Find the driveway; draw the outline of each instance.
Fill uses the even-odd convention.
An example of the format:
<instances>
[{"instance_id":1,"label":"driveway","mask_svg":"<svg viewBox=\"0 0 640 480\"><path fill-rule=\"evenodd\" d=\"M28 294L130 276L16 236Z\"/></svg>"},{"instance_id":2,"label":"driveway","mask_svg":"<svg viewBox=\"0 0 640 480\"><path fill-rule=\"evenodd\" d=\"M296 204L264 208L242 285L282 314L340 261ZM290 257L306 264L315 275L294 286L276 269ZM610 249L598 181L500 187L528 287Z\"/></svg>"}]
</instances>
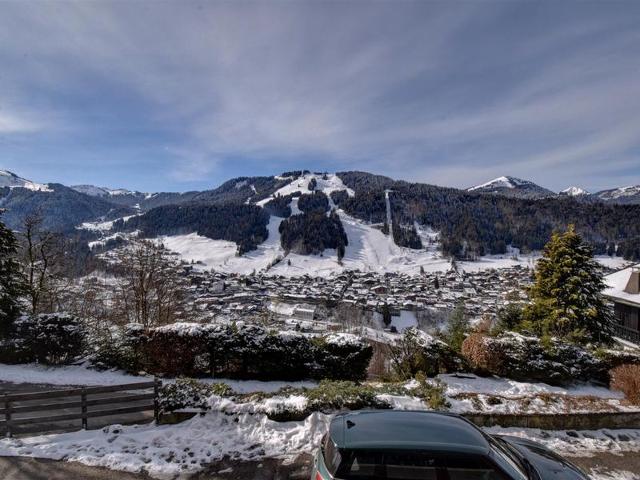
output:
<instances>
[{"instance_id":1,"label":"driveway","mask_svg":"<svg viewBox=\"0 0 640 480\"><path fill-rule=\"evenodd\" d=\"M90 467L75 462L64 462L24 457L0 457L0 477L4 480L121 480L150 479L146 474L132 474L100 468ZM302 455L294 462L285 465L278 459L266 459L259 461L235 461L226 459L213 463L204 471L189 477L192 480L308 480L311 455ZM581 466L588 472L595 468L598 473L603 474L617 471L640 472L640 456L636 453L628 453L621 456L610 454L599 454L592 457L580 458L572 458L573 462Z\"/></svg>"}]
</instances>

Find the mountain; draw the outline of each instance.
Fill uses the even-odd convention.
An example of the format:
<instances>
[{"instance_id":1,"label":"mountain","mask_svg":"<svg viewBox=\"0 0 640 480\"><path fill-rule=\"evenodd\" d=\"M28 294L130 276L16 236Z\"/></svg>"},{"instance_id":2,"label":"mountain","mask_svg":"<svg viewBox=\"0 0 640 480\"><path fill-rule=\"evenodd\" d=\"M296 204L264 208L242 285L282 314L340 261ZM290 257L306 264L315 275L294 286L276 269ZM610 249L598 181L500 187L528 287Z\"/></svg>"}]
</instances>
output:
<instances>
[{"instance_id":1,"label":"mountain","mask_svg":"<svg viewBox=\"0 0 640 480\"><path fill-rule=\"evenodd\" d=\"M0 188L6 187L11 188L25 188L34 191L39 191L44 192L51 191L46 184L42 184L36 183L18 176L12 172L4 170L0 170Z\"/></svg>"},{"instance_id":2,"label":"mountain","mask_svg":"<svg viewBox=\"0 0 640 480\"><path fill-rule=\"evenodd\" d=\"M624 252L635 252L640 239L640 205L591 200L595 196L565 194L557 195L530 182L512 177L502 177L468 191L400 180L364 172L313 173L308 171L296 171L274 176L237 177L209 190L180 193L169 192L149 194L87 186L70 188L59 184L49 184L41 188L27 187L35 184L11 174L4 175L10 185L0 188L0 208L8 209L2 218L11 228L19 229L26 214L40 212L45 220L45 228L89 236L94 245L108 245L108 238L121 231L152 238L161 237L180 251L185 249L216 261L215 266L232 270L239 263L253 266L248 270L270 268L285 257L301 262L316 256L354 268L367 269L378 263L384 268L414 268L430 259L442 262L442 255L470 259L489 254L506 254L512 246L524 252L541 249L555 230L565 229L570 223L601 254L625 243ZM628 190L621 190L625 199L632 196Z\"/></svg>"},{"instance_id":3,"label":"mountain","mask_svg":"<svg viewBox=\"0 0 640 480\"><path fill-rule=\"evenodd\" d=\"M528 198L535 199L553 197L557 194L536 184L530 181L510 176L501 176L490 181L467 189L467 192L496 194L510 197L521 198Z\"/></svg>"},{"instance_id":4,"label":"mountain","mask_svg":"<svg viewBox=\"0 0 640 480\"><path fill-rule=\"evenodd\" d=\"M43 221L42 227L51 231L71 232L83 222L92 221L102 218L116 218L133 213L132 209L115 205L101 198L86 195L60 184L47 184L45 188L41 188L38 183L34 189L32 183L21 186L7 186L0 188L0 208L5 210L1 218L4 223L14 230L20 230L26 216L37 213L42 217Z\"/></svg>"},{"instance_id":5,"label":"mountain","mask_svg":"<svg viewBox=\"0 0 640 480\"><path fill-rule=\"evenodd\" d=\"M633 186L621 187L600 191L594 194L595 197L605 202L620 204L640 204L640 185Z\"/></svg>"},{"instance_id":6,"label":"mountain","mask_svg":"<svg viewBox=\"0 0 640 480\"><path fill-rule=\"evenodd\" d=\"M587 191L579 187L573 186L572 186L565 189L560 192L560 195L563 195L573 197L581 197L590 196L591 194Z\"/></svg>"}]
</instances>

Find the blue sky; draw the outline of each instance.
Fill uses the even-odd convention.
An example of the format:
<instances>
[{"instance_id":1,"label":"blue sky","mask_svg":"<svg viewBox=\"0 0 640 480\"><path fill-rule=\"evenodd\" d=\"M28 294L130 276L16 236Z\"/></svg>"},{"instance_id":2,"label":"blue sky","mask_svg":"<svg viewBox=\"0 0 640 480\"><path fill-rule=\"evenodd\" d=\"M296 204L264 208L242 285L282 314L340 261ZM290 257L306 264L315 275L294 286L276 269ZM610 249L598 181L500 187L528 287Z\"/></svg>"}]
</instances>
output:
<instances>
[{"instance_id":1,"label":"blue sky","mask_svg":"<svg viewBox=\"0 0 640 480\"><path fill-rule=\"evenodd\" d=\"M463 188L505 174L526 178L556 190L575 184L593 190L640 182L640 2L512 2L506 1L414 2L190 1L76 2L0 2L0 167L40 182L85 183L150 191L177 191L210 188L233 176L271 174L298 168L333 171L358 169L416 181Z\"/></svg>"}]
</instances>

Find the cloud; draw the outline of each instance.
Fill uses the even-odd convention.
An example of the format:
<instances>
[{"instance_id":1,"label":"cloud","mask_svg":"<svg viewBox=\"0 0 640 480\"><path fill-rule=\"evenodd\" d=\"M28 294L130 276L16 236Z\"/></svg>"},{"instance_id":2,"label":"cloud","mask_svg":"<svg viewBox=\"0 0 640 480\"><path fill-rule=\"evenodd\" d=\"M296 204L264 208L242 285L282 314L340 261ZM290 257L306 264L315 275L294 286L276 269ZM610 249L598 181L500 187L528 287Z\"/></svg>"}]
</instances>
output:
<instances>
[{"instance_id":1,"label":"cloud","mask_svg":"<svg viewBox=\"0 0 640 480\"><path fill-rule=\"evenodd\" d=\"M311 158L348 169L374 170L394 176L465 186L486 178L490 172L528 176L554 189L565 185L561 173L579 175L589 186L602 180L599 170L602 158L629 160L639 148L640 90L635 52L640 51L640 36L635 28L640 10L629 3L624 10L588 4L578 12L564 5L426 2L379 3L315 2L300 3L256 2L106 2L36 2L3 4L0 19L0 59L7 67L0 78L0 90L45 117L65 118L65 127L57 133L70 150L78 140L105 150L114 142L171 145L172 168L166 170L168 181L190 182L238 167L238 158L272 162L274 172L284 163ZM0 109L0 132L10 134L31 124L17 117L4 119Z\"/></svg>"}]
</instances>

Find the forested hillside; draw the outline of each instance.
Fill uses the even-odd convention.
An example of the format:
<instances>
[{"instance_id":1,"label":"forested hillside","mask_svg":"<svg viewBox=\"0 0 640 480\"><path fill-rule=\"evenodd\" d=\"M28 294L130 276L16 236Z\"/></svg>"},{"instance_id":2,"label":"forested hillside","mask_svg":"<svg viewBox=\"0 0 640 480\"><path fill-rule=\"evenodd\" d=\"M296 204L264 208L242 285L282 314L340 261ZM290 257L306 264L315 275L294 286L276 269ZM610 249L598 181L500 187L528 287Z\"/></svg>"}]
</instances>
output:
<instances>
[{"instance_id":1,"label":"forested hillside","mask_svg":"<svg viewBox=\"0 0 640 480\"><path fill-rule=\"evenodd\" d=\"M76 226L83 222L96 220L100 218L112 219L133 213L131 208L116 205L102 198L89 196L59 184L49 184L49 191L40 191L24 188L0 188L0 208L7 209L2 218L7 226L15 230L20 230L26 216L37 213L42 219L42 228L49 230L61 232L73 232Z\"/></svg>"},{"instance_id":2,"label":"forested hillside","mask_svg":"<svg viewBox=\"0 0 640 480\"><path fill-rule=\"evenodd\" d=\"M475 194L454 189L401 181L362 172L343 172L338 174L342 181L355 192L355 197L340 197L340 207L353 216L367 221L385 222L384 190L389 189L393 191L390 195L393 218L401 224L410 225L415 221L440 231L444 253L464 257L475 257L479 255L505 253L508 244L526 251L541 249L556 229L564 229L570 224L575 224L577 230L584 238L595 246L597 253L603 253L624 242L625 248L618 253L625 253L634 260L636 251L631 245L634 239L640 239L640 205L619 205L589 202L580 202L568 197L547 198L538 200L510 198L498 195Z\"/></svg>"},{"instance_id":3,"label":"forested hillside","mask_svg":"<svg viewBox=\"0 0 640 480\"><path fill-rule=\"evenodd\" d=\"M314 210L310 212L292 216L282 222L279 228L282 246L285 250L300 254L320 254L326 249L336 249L338 253L338 258L343 258L345 249L348 244L348 239L338 215L333 211L328 217L323 210Z\"/></svg>"},{"instance_id":4,"label":"forested hillside","mask_svg":"<svg viewBox=\"0 0 640 480\"><path fill-rule=\"evenodd\" d=\"M142 215L131 218L127 221L120 220L114 223L114 229L120 231L127 231L140 230L142 237L154 237L162 235L175 235L194 232L206 237L216 240L226 240L235 242L238 246L238 253L242 254L254 249L268 237L267 225L269 220L269 214L261 208L254 205L236 204L229 203L218 205L191 204L179 205L169 205L155 208Z\"/></svg>"}]
</instances>

